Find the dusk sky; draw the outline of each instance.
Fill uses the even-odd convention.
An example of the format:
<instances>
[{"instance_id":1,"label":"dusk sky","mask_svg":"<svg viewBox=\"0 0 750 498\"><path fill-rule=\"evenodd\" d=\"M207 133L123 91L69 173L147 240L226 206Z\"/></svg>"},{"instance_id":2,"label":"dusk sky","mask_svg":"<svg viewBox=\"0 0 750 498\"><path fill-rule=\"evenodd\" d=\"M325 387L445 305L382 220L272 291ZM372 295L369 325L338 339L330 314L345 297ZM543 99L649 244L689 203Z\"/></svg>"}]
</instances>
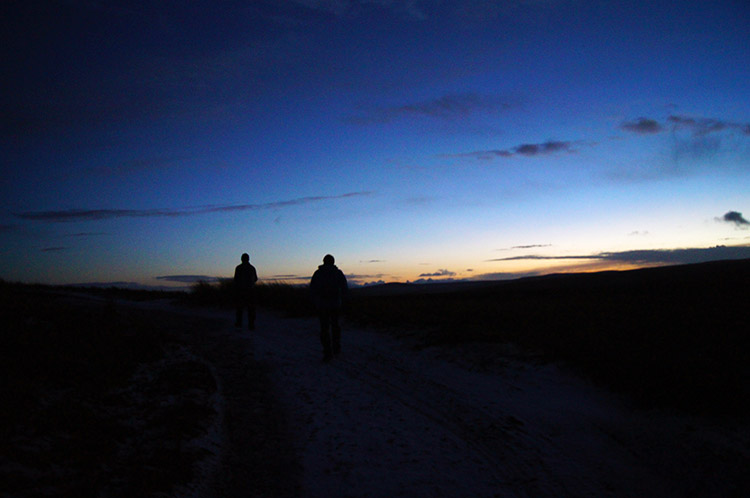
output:
<instances>
[{"instance_id":1,"label":"dusk sky","mask_svg":"<svg viewBox=\"0 0 750 498\"><path fill-rule=\"evenodd\" d=\"M229 277L246 251L263 281L307 279L328 252L353 283L464 279L500 279L555 272L624 268L750 257L750 4L745 0L715 1L555 0L453 1L341 0L253 1L14 0L3 2L0 162L0 279L55 284L124 282L150 286L184 286L199 278Z\"/></svg>"}]
</instances>

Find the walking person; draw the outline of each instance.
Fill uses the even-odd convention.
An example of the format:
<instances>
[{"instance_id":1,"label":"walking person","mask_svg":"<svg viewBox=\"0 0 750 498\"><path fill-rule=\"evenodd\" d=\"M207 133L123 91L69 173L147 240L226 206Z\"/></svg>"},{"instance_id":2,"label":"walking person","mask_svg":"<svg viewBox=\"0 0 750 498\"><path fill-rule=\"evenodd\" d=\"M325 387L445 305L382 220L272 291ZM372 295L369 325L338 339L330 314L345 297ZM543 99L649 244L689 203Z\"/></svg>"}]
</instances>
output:
<instances>
[{"instance_id":1,"label":"walking person","mask_svg":"<svg viewBox=\"0 0 750 498\"><path fill-rule=\"evenodd\" d=\"M247 308L248 320L248 330L255 330L256 309L255 306L255 284L258 279L255 267L249 263L249 255L245 252L241 257L241 264L236 267L234 277L234 286L236 305L236 318L235 327L242 327L243 312Z\"/></svg>"},{"instance_id":2,"label":"walking person","mask_svg":"<svg viewBox=\"0 0 750 498\"><path fill-rule=\"evenodd\" d=\"M320 339L323 347L324 361L328 362L341 351L341 330L339 322L339 317L343 304L348 292L348 287L346 279L343 273L334 263L334 257L329 254L323 258L323 262L313 274L310 284L310 291L319 316L320 326Z\"/></svg>"}]
</instances>

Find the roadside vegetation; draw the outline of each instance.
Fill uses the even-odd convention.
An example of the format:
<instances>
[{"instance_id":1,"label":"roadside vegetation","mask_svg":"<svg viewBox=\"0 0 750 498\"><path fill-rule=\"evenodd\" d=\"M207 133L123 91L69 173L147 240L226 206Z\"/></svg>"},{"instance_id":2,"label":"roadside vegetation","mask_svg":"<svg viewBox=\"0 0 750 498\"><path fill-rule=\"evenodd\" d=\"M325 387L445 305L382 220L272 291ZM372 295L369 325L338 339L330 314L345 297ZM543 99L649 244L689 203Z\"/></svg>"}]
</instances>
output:
<instances>
[{"instance_id":1,"label":"roadside vegetation","mask_svg":"<svg viewBox=\"0 0 750 498\"><path fill-rule=\"evenodd\" d=\"M259 283L255 285L255 295L258 306L283 312L287 316L294 317L311 316L315 313L306 287L274 282L268 283ZM213 306L229 309L235 306L232 279L224 279L216 283L198 282L191 287L190 292L182 297L185 303L194 306Z\"/></svg>"},{"instance_id":2,"label":"roadside vegetation","mask_svg":"<svg viewBox=\"0 0 750 498\"><path fill-rule=\"evenodd\" d=\"M217 430L226 409L216 405L221 395L212 362L227 360L219 345L212 345L218 353L207 353L195 345L208 331L222 329L225 323L193 316L128 306L121 300L185 299L185 294L111 289L89 289L97 298L80 297L83 290L0 282L0 422L3 449L0 453L0 479L4 496L174 496L196 491L195 484L205 483L222 454L207 435ZM261 365L243 364L247 377L236 386L248 400L247 412L256 417L243 437L252 443L253 452L244 462L252 467L257 491L248 496L262 496L266 490L279 488L274 482L264 484L262 479L277 445L276 430L277 419ZM220 483L232 490L236 475Z\"/></svg>"}]
</instances>

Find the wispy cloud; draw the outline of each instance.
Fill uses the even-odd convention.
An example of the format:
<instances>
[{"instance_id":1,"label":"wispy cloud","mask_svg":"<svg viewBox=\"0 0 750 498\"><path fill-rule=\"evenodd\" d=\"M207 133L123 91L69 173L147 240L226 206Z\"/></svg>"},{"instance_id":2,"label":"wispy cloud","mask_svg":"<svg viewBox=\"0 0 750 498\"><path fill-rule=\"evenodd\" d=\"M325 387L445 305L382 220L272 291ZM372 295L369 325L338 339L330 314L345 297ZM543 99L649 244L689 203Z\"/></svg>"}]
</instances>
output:
<instances>
[{"instance_id":1,"label":"wispy cloud","mask_svg":"<svg viewBox=\"0 0 750 498\"><path fill-rule=\"evenodd\" d=\"M378 274L347 274L345 275L347 279L359 280L368 279L372 279L381 278L387 276L387 275L380 273Z\"/></svg>"},{"instance_id":2,"label":"wispy cloud","mask_svg":"<svg viewBox=\"0 0 750 498\"><path fill-rule=\"evenodd\" d=\"M471 93L466 94L448 95L440 98L428 101L391 108L390 111L395 114L412 115L419 115L435 117L446 119L465 116L477 112L491 112L504 111L513 107L513 104L506 100L495 97Z\"/></svg>"},{"instance_id":3,"label":"wispy cloud","mask_svg":"<svg viewBox=\"0 0 750 498\"><path fill-rule=\"evenodd\" d=\"M672 115L667 118L668 123L670 123L674 130L685 129L691 132L696 136L702 136L727 130L735 130L740 132L745 135L750 135L750 123L740 123L711 118L697 118L686 116L676 115Z\"/></svg>"},{"instance_id":4,"label":"wispy cloud","mask_svg":"<svg viewBox=\"0 0 750 498\"><path fill-rule=\"evenodd\" d=\"M641 264L685 264L728 259L741 259L750 258L750 246L722 246L707 248L696 248L649 250L638 250L615 252L605 252L588 255L526 255L486 260L493 262L530 260L595 260L624 263Z\"/></svg>"},{"instance_id":5,"label":"wispy cloud","mask_svg":"<svg viewBox=\"0 0 750 498\"><path fill-rule=\"evenodd\" d=\"M740 139L750 137L750 124L744 124L726 120L711 118L699 118L681 115L671 115L666 119L672 129L673 145L673 157L676 171L681 172L688 168L691 162L704 160L713 158L724 149L728 139L733 136L735 137L735 145L738 134Z\"/></svg>"},{"instance_id":6,"label":"wispy cloud","mask_svg":"<svg viewBox=\"0 0 750 498\"><path fill-rule=\"evenodd\" d=\"M687 176L702 171L704 167L716 167L717 163L708 162L734 147L735 152L741 150L738 146L740 141L750 137L750 124L722 119L697 117L673 114L661 120L645 117L641 117L633 121L627 121L620 125L620 129L641 135L669 133L669 139L666 143L671 156L671 161L666 161L653 167L647 167L637 164L613 170L606 174L609 179L618 182L631 182L648 181Z\"/></svg>"},{"instance_id":7,"label":"wispy cloud","mask_svg":"<svg viewBox=\"0 0 750 498\"><path fill-rule=\"evenodd\" d=\"M653 118L641 117L633 121L627 121L621 124L620 128L626 131L642 134L653 134L668 130L675 131L687 131L696 137L701 137L715 133L726 131L737 131L744 135L750 136L750 123L741 123L733 121L714 118L695 117L683 115L669 115L663 124Z\"/></svg>"},{"instance_id":8,"label":"wispy cloud","mask_svg":"<svg viewBox=\"0 0 750 498\"><path fill-rule=\"evenodd\" d=\"M86 171L86 175L107 176L124 176L137 173L168 169L177 166L179 162L186 158L178 157L171 158L161 157L144 159L134 159L112 163L106 163L90 168Z\"/></svg>"},{"instance_id":9,"label":"wispy cloud","mask_svg":"<svg viewBox=\"0 0 750 498\"><path fill-rule=\"evenodd\" d=\"M634 121L627 121L621 124L620 128L627 131L642 134L652 134L661 132L663 128L656 120L642 117Z\"/></svg>"},{"instance_id":10,"label":"wispy cloud","mask_svg":"<svg viewBox=\"0 0 750 498\"><path fill-rule=\"evenodd\" d=\"M98 236L107 235L109 234L102 232L78 232L80 233L75 233L66 235L66 237L79 238L85 238Z\"/></svg>"},{"instance_id":11,"label":"wispy cloud","mask_svg":"<svg viewBox=\"0 0 750 498\"><path fill-rule=\"evenodd\" d=\"M363 125L386 123L400 118L423 117L444 120L450 120L464 118L474 114L482 113L487 114L494 114L506 111L520 106L520 100L515 98L503 97L471 93L460 93L447 95L434 99L395 106L381 108L360 113L347 119L350 123Z\"/></svg>"},{"instance_id":12,"label":"wispy cloud","mask_svg":"<svg viewBox=\"0 0 750 498\"><path fill-rule=\"evenodd\" d=\"M372 195L371 190L362 192L354 192L333 196L311 196L288 200L257 204L224 205L193 207L174 209L161 208L155 209L79 209L40 211L33 211L14 213L17 218L34 221L61 222L86 221L125 218L172 217L182 217L203 214L277 209L326 201L339 200Z\"/></svg>"},{"instance_id":13,"label":"wispy cloud","mask_svg":"<svg viewBox=\"0 0 750 498\"><path fill-rule=\"evenodd\" d=\"M527 143L519 145L509 149L496 149L476 151L466 153L452 154L446 157L471 157L483 160L487 160L499 157L502 158L509 158L518 156L527 157L545 156L560 153L575 153L577 150L574 143L570 141L548 141L540 143Z\"/></svg>"},{"instance_id":14,"label":"wispy cloud","mask_svg":"<svg viewBox=\"0 0 750 498\"><path fill-rule=\"evenodd\" d=\"M448 270L446 269L441 269L436 272L432 273L423 273L418 276L420 277L452 277L456 275L456 273Z\"/></svg>"},{"instance_id":15,"label":"wispy cloud","mask_svg":"<svg viewBox=\"0 0 750 498\"><path fill-rule=\"evenodd\" d=\"M180 283L186 283L190 284L200 282L214 282L219 281L219 278L214 276L198 275L169 275L165 276L159 276L153 277L157 280Z\"/></svg>"},{"instance_id":16,"label":"wispy cloud","mask_svg":"<svg viewBox=\"0 0 750 498\"><path fill-rule=\"evenodd\" d=\"M538 248L551 247L551 244L532 244L530 245L523 245L513 246L509 248L505 248L497 249L497 251L504 251L520 249L529 249Z\"/></svg>"},{"instance_id":17,"label":"wispy cloud","mask_svg":"<svg viewBox=\"0 0 750 498\"><path fill-rule=\"evenodd\" d=\"M518 261L535 260L569 260L592 259L606 259L601 254L596 255L523 255L500 258L496 258L485 260L487 262Z\"/></svg>"},{"instance_id":18,"label":"wispy cloud","mask_svg":"<svg viewBox=\"0 0 750 498\"><path fill-rule=\"evenodd\" d=\"M257 94L276 84L276 74L300 64L289 48L304 44L299 39L305 37L257 36L262 32L267 34L279 27L275 13L287 12L287 2L253 2L217 7L210 2L192 2L188 5L171 2L140 2L136 8L130 2L63 0L45 3L44 14L49 19L72 16L79 20L76 27L59 22L53 24L57 36L43 36L37 6L32 2L16 2L11 11L17 36L6 37L9 51L38 54L38 65L61 64L53 83L37 76L36 70L21 58L7 61L8 88L0 97L0 136L27 139L49 134L106 127L120 123L194 121L224 122L244 117ZM97 63L84 51L66 50L67 45L53 45L77 40L81 33L103 29L119 41L117 51L110 53L103 46L100 56L130 54L107 63ZM198 49L194 30L185 23L175 23L174 19L187 13L194 19L201 19L203 38L221 34L223 44L205 43ZM242 34L226 29L227 21L245 26L247 32ZM85 68L86 78L80 78L80 68ZM253 97L245 90L253 87ZM132 36L147 32L149 36Z\"/></svg>"},{"instance_id":19,"label":"wispy cloud","mask_svg":"<svg viewBox=\"0 0 750 498\"><path fill-rule=\"evenodd\" d=\"M560 152L573 152L572 143L565 141L548 141L548 142L533 144L523 144L516 147L512 150L516 154L531 157L531 156L544 155Z\"/></svg>"},{"instance_id":20,"label":"wispy cloud","mask_svg":"<svg viewBox=\"0 0 750 498\"><path fill-rule=\"evenodd\" d=\"M737 226L737 227L746 228L750 225L750 221L749 221L743 217L742 213L734 211L730 211L723 215L723 217L719 220L724 222L733 224Z\"/></svg>"},{"instance_id":21,"label":"wispy cloud","mask_svg":"<svg viewBox=\"0 0 750 498\"><path fill-rule=\"evenodd\" d=\"M373 259L371 260L360 260L359 262L363 264L383 263L387 261L385 260Z\"/></svg>"},{"instance_id":22,"label":"wispy cloud","mask_svg":"<svg viewBox=\"0 0 750 498\"><path fill-rule=\"evenodd\" d=\"M446 2L441 0L293 0L294 4L310 9L320 11L340 17L353 16L368 12L368 7L376 7L380 9L388 9L407 18L422 21L440 15L447 15L454 19L463 23L472 22L482 22L504 15L515 14L519 8L532 9L539 9L554 6L563 0L505 0L498 2L478 0Z\"/></svg>"},{"instance_id":23,"label":"wispy cloud","mask_svg":"<svg viewBox=\"0 0 750 498\"><path fill-rule=\"evenodd\" d=\"M278 274L270 276L270 280L303 280L310 279L312 275L305 275L283 274Z\"/></svg>"}]
</instances>

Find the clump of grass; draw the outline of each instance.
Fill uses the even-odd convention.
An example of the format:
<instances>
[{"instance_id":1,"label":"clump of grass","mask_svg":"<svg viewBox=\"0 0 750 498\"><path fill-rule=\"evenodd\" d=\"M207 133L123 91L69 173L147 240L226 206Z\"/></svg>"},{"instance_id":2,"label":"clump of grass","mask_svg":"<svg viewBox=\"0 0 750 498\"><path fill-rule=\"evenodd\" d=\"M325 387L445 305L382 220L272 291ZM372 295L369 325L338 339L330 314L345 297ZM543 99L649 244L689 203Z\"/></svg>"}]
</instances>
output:
<instances>
[{"instance_id":1,"label":"clump of grass","mask_svg":"<svg viewBox=\"0 0 750 498\"><path fill-rule=\"evenodd\" d=\"M315 313L306 286L298 286L282 283L270 282L256 284L254 288L256 303L260 306L281 311L290 316L308 316ZM236 306L234 284L231 279L224 279L217 283L199 282L193 285L189 294L186 299L190 303L194 305L230 308Z\"/></svg>"},{"instance_id":2,"label":"clump of grass","mask_svg":"<svg viewBox=\"0 0 750 498\"><path fill-rule=\"evenodd\" d=\"M202 306L230 307L234 306L234 282L230 279L222 279L217 283L211 283L204 281L200 281L192 285L189 293L186 297L187 301L192 304Z\"/></svg>"},{"instance_id":3,"label":"clump of grass","mask_svg":"<svg viewBox=\"0 0 750 498\"><path fill-rule=\"evenodd\" d=\"M307 286L300 286L273 282L271 283L264 283L257 286L257 301L259 305L271 308L285 312L289 316L301 317L304 316L310 316L314 314L314 310Z\"/></svg>"},{"instance_id":4,"label":"clump of grass","mask_svg":"<svg viewBox=\"0 0 750 498\"><path fill-rule=\"evenodd\" d=\"M142 301L163 300L179 300L185 297L185 291L181 290L166 290L136 289L124 288L115 286L103 287L81 286L57 286L53 287L45 287L49 290L53 289L66 292L75 291L81 292L110 299L121 299L138 302Z\"/></svg>"}]
</instances>

